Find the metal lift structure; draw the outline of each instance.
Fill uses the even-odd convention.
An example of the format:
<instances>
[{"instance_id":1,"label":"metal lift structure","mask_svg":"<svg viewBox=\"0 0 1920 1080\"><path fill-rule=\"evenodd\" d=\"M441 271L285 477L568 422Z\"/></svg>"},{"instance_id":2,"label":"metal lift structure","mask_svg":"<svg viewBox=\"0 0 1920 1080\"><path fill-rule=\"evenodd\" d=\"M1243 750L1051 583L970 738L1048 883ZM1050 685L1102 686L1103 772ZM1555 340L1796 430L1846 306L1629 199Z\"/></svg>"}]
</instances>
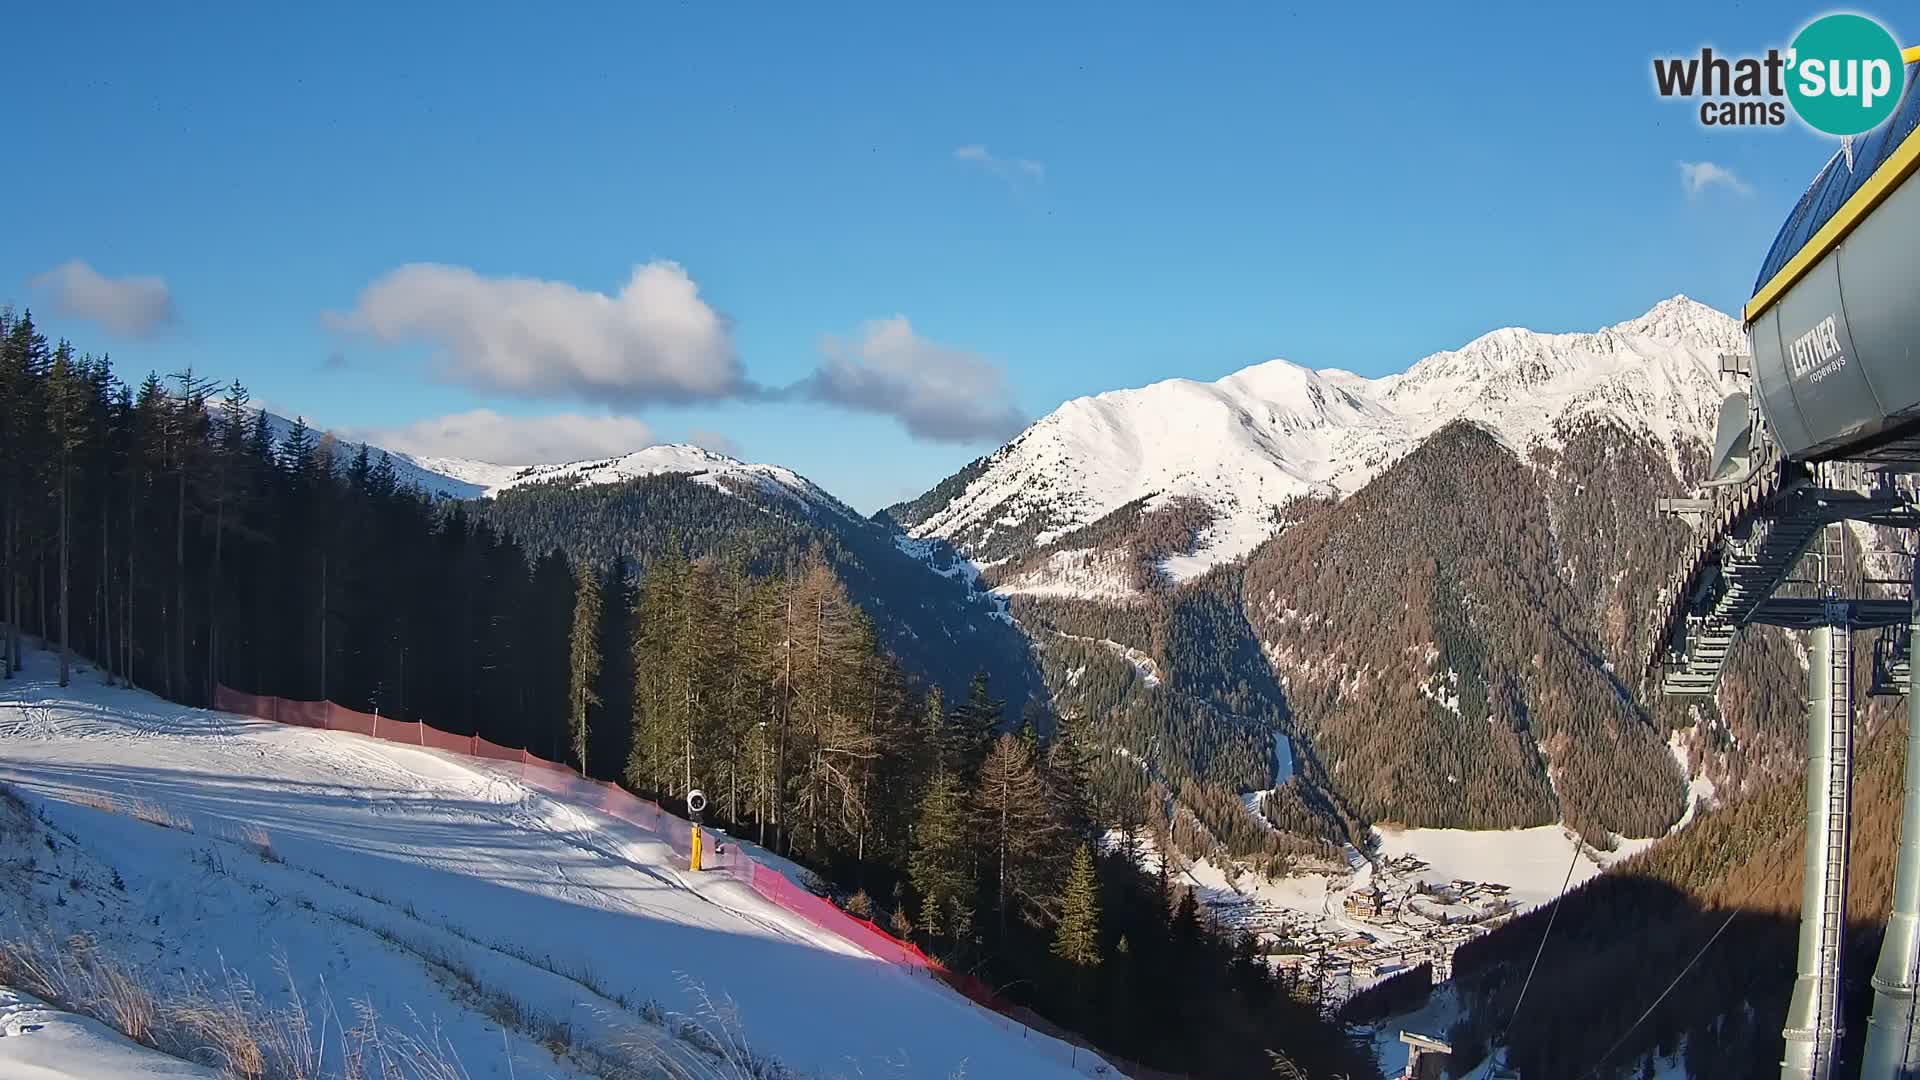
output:
<instances>
[{"instance_id":1,"label":"metal lift structure","mask_svg":"<svg viewBox=\"0 0 1920 1080\"><path fill-rule=\"evenodd\" d=\"M1856 632L1874 633L1869 693L1906 695L1908 707L1907 777L1892 912L1873 983L1875 1001L1858 1076L1863 1080L1920 1079L1920 724L1920 694L1911 693L1913 650L1920 634L1920 460L1920 183L1907 182L1920 167L1920 94L1910 65L1906 95L1889 123L1844 148L1823 169L1777 237L1744 315L1752 354L1722 358L1722 375L1744 384L1723 403L1707 484L1698 498L1663 501L1660 509L1692 520L1698 529L1664 591L1648 670L1668 696L1714 695L1732 649L1750 626L1772 626L1808 634L1806 855L1796 979L1785 1034L1782 1080L1835 1080L1841 1023L1842 957L1850 831ZM1872 566L1847 566L1850 522L1906 531L1904 574L1875 579Z\"/></svg>"}]
</instances>

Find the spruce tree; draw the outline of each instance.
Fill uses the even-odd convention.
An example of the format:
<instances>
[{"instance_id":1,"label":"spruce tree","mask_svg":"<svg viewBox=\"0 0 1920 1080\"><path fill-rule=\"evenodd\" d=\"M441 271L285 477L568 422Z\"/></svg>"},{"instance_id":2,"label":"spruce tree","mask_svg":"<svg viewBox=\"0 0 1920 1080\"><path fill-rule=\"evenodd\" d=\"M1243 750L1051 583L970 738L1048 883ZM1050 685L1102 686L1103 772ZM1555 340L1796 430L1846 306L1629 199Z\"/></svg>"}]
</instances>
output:
<instances>
[{"instance_id":1,"label":"spruce tree","mask_svg":"<svg viewBox=\"0 0 1920 1080\"><path fill-rule=\"evenodd\" d=\"M48 414L56 462L54 481L58 520L59 554L58 578L59 598L59 664L58 685L68 686L72 653L70 633L71 628L70 563L72 513L70 508L75 459L88 443L88 423L90 416L87 386L83 370L86 363L75 358L71 344L63 340L56 347L47 377Z\"/></svg>"},{"instance_id":2,"label":"spruce tree","mask_svg":"<svg viewBox=\"0 0 1920 1080\"><path fill-rule=\"evenodd\" d=\"M971 679L967 701L953 711L951 727L954 751L969 774L978 768L993 747L1004 713L1005 703L991 696L988 673L980 670Z\"/></svg>"},{"instance_id":3,"label":"spruce tree","mask_svg":"<svg viewBox=\"0 0 1920 1080\"><path fill-rule=\"evenodd\" d=\"M572 748L582 774L586 776L588 768L588 710L602 701L595 688L601 667L600 641L602 597L599 576L588 566L576 570L577 583L570 637L569 694Z\"/></svg>"},{"instance_id":4,"label":"spruce tree","mask_svg":"<svg viewBox=\"0 0 1920 1080\"><path fill-rule=\"evenodd\" d=\"M1077 711L1058 716L1046 750L1047 778L1055 793L1062 818L1069 828L1091 840L1101 820L1093 776L1095 758L1089 723Z\"/></svg>"},{"instance_id":5,"label":"spruce tree","mask_svg":"<svg viewBox=\"0 0 1920 1080\"><path fill-rule=\"evenodd\" d=\"M1083 844L1075 850L1061 904L1061 912L1052 947L1053 954L1078 968L1089 969L1099 966L1101 959L1098 940L1100 919L1099 887L1090 846Z\"/></svg>"},{"instance_id":6,"label":"spruce tree","mask_svg":"<svg viewBox=\"0 0 1920 1080\"><path fill-rule=\"evenodd\" d=\"M908 872L921 901L919 927L930 936L939 937L950 925L950 916L965 904L972 891L973 837L967 817L966 799L955 773L942 769L933 776L921 800L913 831L914 841L908 860Z\"/></svg>"}]
</instances>

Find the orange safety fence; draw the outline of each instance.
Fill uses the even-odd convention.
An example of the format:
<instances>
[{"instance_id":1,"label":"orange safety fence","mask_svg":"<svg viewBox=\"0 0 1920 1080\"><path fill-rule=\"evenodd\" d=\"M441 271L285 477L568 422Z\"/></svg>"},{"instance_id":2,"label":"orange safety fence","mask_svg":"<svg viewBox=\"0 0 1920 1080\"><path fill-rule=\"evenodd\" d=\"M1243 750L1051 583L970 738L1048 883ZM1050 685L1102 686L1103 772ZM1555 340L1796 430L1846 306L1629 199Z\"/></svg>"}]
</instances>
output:
<instances>
[{"instance_id":1,"label":"orange safety fence","mask_svg":"<svg viewBox=\"0 0 1920 1080\"><path fill-rule=\"evenodd\" d=\"M1179 1076L1104 1056L1076 1035L999 996L978 979L952 971L914 946L867 920L857 918L775 868L755 860L723 834L709 829L702 861L703 871L721 873L744 883L772 904L896 967L935 978L985 1010L985 1015L1001 1027L1037 1038L1035 1048L1087 1075L1121 1074L1140 1080L1185 1080ZM343 732L501 763L522 782L536 789L580 802L651 833L682 857L691 856L693 824L611 783L584 777L566 764L546 760L523 749L507 748L475 735L454 735L426 724L349 710L329 701L298 701L250 694L215 685L213 708L273 722Z\"/></svg>"}]
</instances>

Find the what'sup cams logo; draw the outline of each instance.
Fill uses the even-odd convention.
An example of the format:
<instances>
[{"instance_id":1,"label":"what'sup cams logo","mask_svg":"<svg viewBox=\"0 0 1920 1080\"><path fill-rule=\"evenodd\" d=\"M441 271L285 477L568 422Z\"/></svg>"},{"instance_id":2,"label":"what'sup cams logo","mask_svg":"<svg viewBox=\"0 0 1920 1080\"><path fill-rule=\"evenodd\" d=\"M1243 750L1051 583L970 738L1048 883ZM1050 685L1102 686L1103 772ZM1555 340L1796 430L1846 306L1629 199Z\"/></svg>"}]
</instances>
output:
<instances>
[{"instance_id":1,"label":"what'sup cams logo","mask_svg":"<svg viewBox=\"0 0 1920 1080\"><path fill-rule=\"evenodd\" d=\"M1862 15L1842 13L1822 16L1802 29L1786 50L1770 49L1763 55L1727 57L1705 47L1696 55L1653 59L1654 84L1660 97L1699 100L1698 116L1702 125L1720 127L1775 127L1785 125L1790 111L1813 129L1832 136L1850 137L1870 131L1892 116L1905 88L1905 60L1895 37L1877 22ZM1919 49L1905 59L1920 59Z\"/></svg>"}]
</instances>

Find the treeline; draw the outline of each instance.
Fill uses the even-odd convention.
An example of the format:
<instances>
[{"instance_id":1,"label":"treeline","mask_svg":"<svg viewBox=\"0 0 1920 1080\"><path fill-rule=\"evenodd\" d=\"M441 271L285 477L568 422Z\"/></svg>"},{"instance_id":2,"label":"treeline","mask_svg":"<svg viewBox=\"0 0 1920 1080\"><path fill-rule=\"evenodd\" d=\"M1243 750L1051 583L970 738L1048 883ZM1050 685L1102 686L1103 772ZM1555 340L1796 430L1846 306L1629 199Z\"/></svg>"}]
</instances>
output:
<instances>
[{"instance_id":1,"label":"treeline","mask_svg":"<svg viewBox=\"0 0 1920 1080\"><path fill-rule=\"evenodd\" d=\"M989 569L984 578L991 583L1006 582L1042 568L1060 553L1083 552L1082 560L1102 559L1102 569L1122 577L1125 587L1145 593L1162 593L1172 586L1159 564L1170 555L1191 553L1216 516L1206 502L1192 497L1174 497L1152 510L1147 505L1160 497L1155 493L1133 499L1095 520Z\"/></svg>"},{"instance_id":2,"label":"treeline","mask_svg":"<svg viewBox=\"0 0 1920 1080\"><path fill-rule=\"evenodd\" d=\"M330 698L352 707L423 718L445 728L555 755L563 748L544 711L564 696L573 582L564 559L535 559L510 539L397 483L391 462L250 407L244 386L217 386L188 370L127 385L104 358L81 354L65 340L51 344L28 315L0 312L0 604L5 610L8 675L22 664L20 632L28 628L60 650L63 683L76 649L112 678L192 705L209 703L214 683L299 699Z\"/></svg>"},{"instance_id":3,"label":"treeline","mask_svg":"<svg viewBox=\"0 0 1920 1080\"><path fill-rule=\"evenodd\" d=\"M0 313L0 607L8 678L22 667L26 632L59 651L63 684L84 654L102 676L192 704L208 703L215 685L396 715L581 764L587 772L670 802L697 784L712 792L714 817L819 869L848 907L894 928L1002 994L1085 1033L1115 1053L1202 1076L1263 1072L1276 1046L1317 1075L1370 1075L1366 1054L1270 976L1249 938L1209 926L1189 893L1179 897L1129 857L1099 851L1110 808L1093 788L1094 752L1083 719L1006 706L983 675L958 702L904 670L819 548L781 559L664 556L638 577L624 556L575 563L547 542L530 549L480 507L433 500L397 481L392 461L252 408L242 385L217 388L191 371L124 384L107 361L47 340L27 314Z\"/></svg>"}]
</instances>

